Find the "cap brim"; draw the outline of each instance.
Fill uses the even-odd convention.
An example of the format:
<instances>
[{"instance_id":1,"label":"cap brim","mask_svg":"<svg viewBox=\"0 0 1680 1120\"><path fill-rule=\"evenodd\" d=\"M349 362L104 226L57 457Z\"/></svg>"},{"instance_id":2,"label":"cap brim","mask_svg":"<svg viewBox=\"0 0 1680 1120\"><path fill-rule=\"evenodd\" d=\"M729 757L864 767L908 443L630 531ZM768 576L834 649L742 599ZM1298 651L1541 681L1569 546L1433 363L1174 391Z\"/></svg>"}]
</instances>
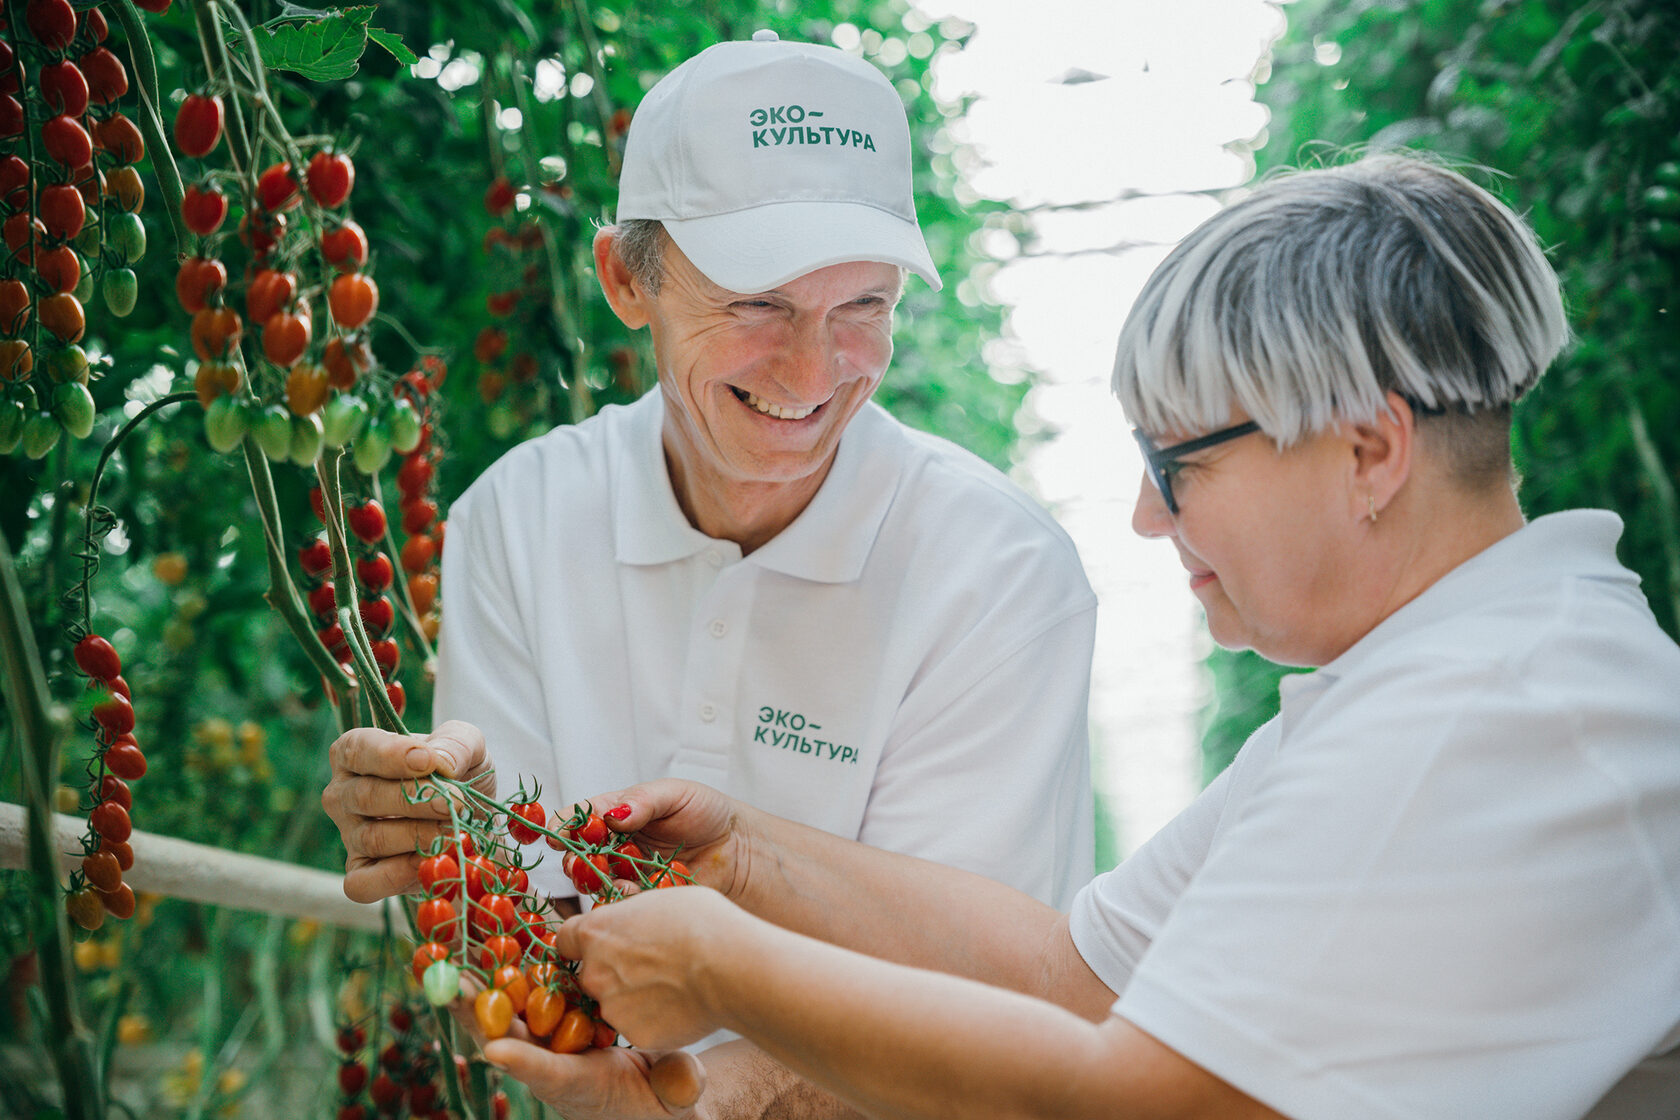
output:
<instances>
[{"instance_id":1,"label":"cap brim","mask_svg":"<svg viewBox=\"0 0 1680 1120\"><path fill-rule=\"evenodd\" d=\"M763 205L740 211L683 220L661 219L665 229L682 252L710 281L728 290L741 293L765 292L821 268L855 261L876 261L901 266L923 278L935 291L943 287L918 226L912 222L867 204L833 201L801 201Z\"/></svg>"}]
</instances>

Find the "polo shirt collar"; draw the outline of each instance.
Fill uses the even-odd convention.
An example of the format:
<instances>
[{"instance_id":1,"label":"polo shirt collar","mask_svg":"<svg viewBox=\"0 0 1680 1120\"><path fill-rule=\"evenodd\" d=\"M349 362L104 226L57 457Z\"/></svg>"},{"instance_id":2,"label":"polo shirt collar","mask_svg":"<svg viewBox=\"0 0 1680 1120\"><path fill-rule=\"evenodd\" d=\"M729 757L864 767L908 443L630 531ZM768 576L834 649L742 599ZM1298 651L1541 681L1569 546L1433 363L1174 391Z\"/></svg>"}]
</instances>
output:
<instances>
[{"instance_id":1,"label":"polo shirt collar","mask_svg":"<svg viewBox=\"0 0 1680 1120\"><path fill-rule=\"evenodd\" d=\"M745 559L766 569L814 582L845 583L859 579L896 493L903 457L889 448L892 441L906 438L880 407L870 402L849 422L828 475L810 504L784 531ZM671 485L662 444L664 401L657 386L629 408L628 427L615 453L617 461L614 473L615 557L620 564L651 565L675 562L714 547L726 547L738 557L738 545L712 539L691 525L682 512Z\"/></svg>"},{"instance_id":2,"label":"polo shirt collar","mask_svg":"<svg viewBox=\"0 0 1680 1120\"><path fill-rule=\"evenodd\" d=\"M1624 526L1620 518L1610 511L1582 509L1542 516L1462 563L1378 625L1351 648L1311 676L1325 678L1325 683L1356 671L1392 645L1419 631L1471 615L1488 603L1506 597L1515 586L1573 578L1637 584L1637 577L1617 562L1615 548Z\"/></svg>"}]
</instances>

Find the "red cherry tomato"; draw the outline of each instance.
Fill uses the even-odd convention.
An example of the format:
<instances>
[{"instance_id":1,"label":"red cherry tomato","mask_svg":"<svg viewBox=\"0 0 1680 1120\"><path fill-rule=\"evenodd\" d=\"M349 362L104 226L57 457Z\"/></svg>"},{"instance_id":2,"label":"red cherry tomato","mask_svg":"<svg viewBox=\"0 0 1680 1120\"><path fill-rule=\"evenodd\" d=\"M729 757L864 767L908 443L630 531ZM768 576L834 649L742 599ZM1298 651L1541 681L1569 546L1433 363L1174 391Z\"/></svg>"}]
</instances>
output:
<instances>
[{"instance_id":1,"label":"red cherry tomato","mask_svg":"<svg viewBox=\"0 0 1680 1120\"><path fill-rule=\"evenodd\" d=\"M348 156L337 152L321 151L312 156L305 170L306 186L313 199L323 208L332 209L341 206L348 199L354 184L354 165Z\"/></svg>"},{"instance_id":2,"label":"red cherry tomato","mask_svg":"<svg viewBox=\"0 0 1680 1120\"><path fill-rule=\"evenodd\" d=\"M186 156L201 157L210 153L218 144L223 131L224 107L221 96L192 93L185 98L178 109L174 124L174 137L178 149Z\"/></svg>"}]
</instances>

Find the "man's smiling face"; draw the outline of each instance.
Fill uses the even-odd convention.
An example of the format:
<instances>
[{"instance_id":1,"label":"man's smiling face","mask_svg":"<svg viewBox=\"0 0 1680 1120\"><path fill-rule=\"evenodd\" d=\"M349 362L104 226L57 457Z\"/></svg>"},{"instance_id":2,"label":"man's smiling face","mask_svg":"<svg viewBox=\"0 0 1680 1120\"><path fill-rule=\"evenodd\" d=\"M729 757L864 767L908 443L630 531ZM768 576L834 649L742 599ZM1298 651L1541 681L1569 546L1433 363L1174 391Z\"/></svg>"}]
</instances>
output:
<instances>
[{"instance_id":1,"label":"man's smiling face","mask_svg":"<svg viewBox=\"0 0 1680 1120\"><path fill-rule=\"evenodd\" d=\"M681 489L716 493L765 486L813 490L826 472L847 424L873 393L891 360L893 312L902 290L903 274L897 266L874 262L851 262L821 268L765 293L733 293L708 281L671 242L665 243L663 284L646 305L666 405L665 446Z\"/></svg>"}]
</instances>

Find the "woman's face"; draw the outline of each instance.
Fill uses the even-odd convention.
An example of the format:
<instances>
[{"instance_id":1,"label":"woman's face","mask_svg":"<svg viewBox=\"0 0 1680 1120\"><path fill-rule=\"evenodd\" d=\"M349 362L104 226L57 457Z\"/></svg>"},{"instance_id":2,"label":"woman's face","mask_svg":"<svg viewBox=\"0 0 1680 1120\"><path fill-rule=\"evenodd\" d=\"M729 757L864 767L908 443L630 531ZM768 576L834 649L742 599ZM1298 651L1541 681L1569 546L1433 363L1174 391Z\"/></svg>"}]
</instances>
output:
<instances>
[{"instance_id":1,"label":"woman's face","mask_svg":"<svg viewBox=\"0 0 1680 1120\"><path fill-rule=\"evenodd\" d=\"M1281 452L1263 432L1255 432L1193 453L1177 461L1171 483L1179 513L1171 514L1154 484L1144 476L1131 524L1145 537L1164 537L1173 543L1188 574L1190 587L1206 611L1210 634L1222 647L1254 650L1271 660L1287 665L1324 665L1351 645L1368 627L1355 580L1356 526L1348 515L1353 449L1334 429ZM1198 437L1201 432L1146 432L1158 448ZM1248 418L1234 413L1231 425Z\"/></svg>"}]
</instances>

